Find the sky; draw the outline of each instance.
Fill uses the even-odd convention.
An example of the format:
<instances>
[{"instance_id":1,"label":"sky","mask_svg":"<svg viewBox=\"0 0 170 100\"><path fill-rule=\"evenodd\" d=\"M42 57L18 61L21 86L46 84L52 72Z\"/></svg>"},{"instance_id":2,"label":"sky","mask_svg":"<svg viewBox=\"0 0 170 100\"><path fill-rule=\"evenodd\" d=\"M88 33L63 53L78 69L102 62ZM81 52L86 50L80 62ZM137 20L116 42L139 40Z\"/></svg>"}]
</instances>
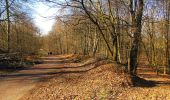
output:
<instances>
[{"instance_id":1,"label":"sky","mask_svg":"<svg viewBox=\"0 0 170 100\"><path fill-rule=\"evenodd\" d=\"M48 33L52 28L52 27L55 22L55 15L57 15L57 13L58 9L56 8L51 8L47 5L45 3L39 2L37 3L36 3L33 5L31 5L31 9L33 10L32 13L33 21L34 21L36 26L40 29L41 34L44 35L48 34Z\"/></svg>"}]
</instances>

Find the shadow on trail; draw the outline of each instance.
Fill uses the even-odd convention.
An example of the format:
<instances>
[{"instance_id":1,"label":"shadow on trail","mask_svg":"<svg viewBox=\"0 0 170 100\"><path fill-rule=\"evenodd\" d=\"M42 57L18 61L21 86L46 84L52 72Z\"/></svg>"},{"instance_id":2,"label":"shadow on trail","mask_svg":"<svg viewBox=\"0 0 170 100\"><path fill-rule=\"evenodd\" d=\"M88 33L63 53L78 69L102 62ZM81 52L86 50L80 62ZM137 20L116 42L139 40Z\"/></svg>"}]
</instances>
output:
<instances>
[{"instance_id":1,"label":"shadow on trail","mask_svg":"<svg viewBox=\"0 0 170 100\"><path fill-rule=\"evenodd\" d=\"M156 86L156 82L155 81L147 80L143 78L136 76L132 76L131 79L134 87L155 87Z\"/></svg>"},{"instance_id":2,"label":"shadow on trail","mask_svg":"<svg viewBox=\"0 0 170 100\"><path fill-rule=\"evenodd\" d=\"M159 85L170 85L170 81L169 78L170 80L170 75L163 75L161 74L157 75L156 70L156 69L151 66L150 66L146 64L141 64L138 66L137 73L138 73L137 77L132 78L133 81L136 82L136 86L141 87L153 87Z\"/></svg>"},{"instance_id":3,"label":"shadow on trail","mask_svg":"<svg viewBox=\"0 0 170 100\"><path fill-rule=\"evenodd\" d=\"M68 56L64 57L66 56L56 55L50 55L46 57L41 57L41 59L56 60L60 59L63 60L71 58L75 58L77 56L73 55Z\"/></svg>"},{"instance_id":4,"label":"shadow on trail","mask_svg":"<svg viewBox=\"0 0 170 100\"><path fill-rule=\"evenodd\" d=\"M85 68L86 66L90 66L90 65L96 64L97 62L99 62L99 61L90 62L91 62L83 65L79 65L79 66L64 66L64 67L53 67L53 68L36 68L37 67L27 68L25 70L34 70L35 69L35 70L45 70L45 69L73 69L74 68L74 69ZM101 61L101 60L100 60ZM56 66L57 66L57 65Z\"/></svg>"},{"instance_id":5,"label":"shadow on trail","mask_svg":"<svg viewBox=\"0 0 170 100\"><path fill-rule=\"evenodd\" d=\"M79 61L79 59L74 59L69 58L65 59L61 60L63 59L54 59L56 60L52 59L54 60L50 60L48 59L49 60L44 60L43 58L42 63L43 64L52 64L65 63L78 63Z\"/></svg>"},{"instance_id":6,"label":"shadow on trail","mask_svg":"<svg viewBox=\"0 0 170 100\"><path fill-rule=\"evenodd\" d=\"M78 66L78 68L83 67L89 66L90 64L94 64L92 68L88 68L84 70L81 69L77 70L71 70L73 71L69 70L71 71L67 70L61 70L63 71L57 70L59 71L44 72L35 73L34 75L34 73L22 74L23 73L19 74L15 74L5 75L1 75L0 78L16 78L17 81L17 78L24 77L25 81L27 79L40 78L38 79L45 77L46 76L50 76L60 74L67 74L78 73L82 74L80 73L84 73L94 69L98 67L106 64L107 63L97 64L96 62L92 62L94 63L87 64L80 66ZM52 69L50 68L46 68L43 70L48 69ZM74 68L76 67L71 67ZM33 68L32 70L34 70Z\"/></svg>"},{"instance_id":7,"label":"shadow on trail","mask_svg":"<svg viewBox=\"0 0 170 100\"><path fill-rule=\"evenodd\" d=\"M160 84L161 86L161 84L166 85L170 85L170 80L169 82L161 81L157 81L156 84Z\"/></svg>"},{"instance_id":8,"label":"shadow on trail","mask_svg":"<svg viewBox=\"0 0 170 100\"><path fill-rule=\"evenodd\" d=\"M80 58L77 56L73 55L65 57L60 57L60 55L55 56L55 55L52 56L42 57L39 59L42 60L43 65L44 64L50 64L63 63L76 63L80 62Z\"/></svg>"},{"instance_id":9,"label":"shadow on trail","mask_svg":"<svg viewBox=\"0 0 170 100\"><path fill-rule=\"evenodd\" d=\"M138 79L135 79L134 82L134 86L137 87L154 87L158 85L170 85L170 81L164 82L166 81L156 81L150 80L146 80L142 78Z\"/></svg>"},{"instance_id":10,"label":"shadow on trail","mask_svg":"<svg viewBox=\"0 0 170 100\"><path fill-rule=\"evenodd\" d=\"M138 75L149 79L147 79L147 80L143 78L136 76L132 77L132 82L133 82L135 87L154 87L158 85L170 85L170 81L162 81L152 80L148 78L157 78L159 76L155 76L153 73L153 75L143 74L139 74ZM169 77L168 75L167 77Z\"/></svg>"}]
</instances>

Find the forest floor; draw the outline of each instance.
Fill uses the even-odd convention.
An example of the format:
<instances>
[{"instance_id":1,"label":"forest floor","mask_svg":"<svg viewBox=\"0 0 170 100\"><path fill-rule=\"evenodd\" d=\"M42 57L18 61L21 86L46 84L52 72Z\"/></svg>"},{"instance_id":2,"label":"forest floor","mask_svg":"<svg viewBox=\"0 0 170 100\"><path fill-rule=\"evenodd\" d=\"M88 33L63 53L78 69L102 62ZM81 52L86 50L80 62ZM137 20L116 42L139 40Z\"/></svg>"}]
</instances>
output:
<instances>
[{"instance_id":1,"label":"forest floor","mask_svg":"<svg viewBox=\"0 0 170 100\"><path fill-rule=\"evenodd\" d=\"M39 64L34 66L20 71L9 74L4 75L4 74L0 76L0 100L48 100L101 100L170 100L170 76L166 75L156 75L152 68L145 66L140 66L138 70L139 76L147 80L151 80L155 83L153 85L145 86L139 86L133 87L130 85L131 83L129 76L121 70L119 68L123 66L115 64L114 63L104 58L93 58L83 57L72 55L60 55L58 56L54 56L42 57L45 63Z\"/></svg>"},{"instance_id":2,"label":"forest floor","mask_svg":"<svg viewBox=\"0 0 170 100\"><path fill-rule=\"evenodd\" d=\"M137 72L139 77L140 77L146 80L154 82L155 83L151 86L140 86L132 87L128 89L124 89L126 90L123 92L123 97L128 97L124 100L170 100L170 75L158 74L157 76L156 70L155 70L151 67L144 65L140 64L142 65L138 66L139 67Z\"/></svg>"}]
</instances>

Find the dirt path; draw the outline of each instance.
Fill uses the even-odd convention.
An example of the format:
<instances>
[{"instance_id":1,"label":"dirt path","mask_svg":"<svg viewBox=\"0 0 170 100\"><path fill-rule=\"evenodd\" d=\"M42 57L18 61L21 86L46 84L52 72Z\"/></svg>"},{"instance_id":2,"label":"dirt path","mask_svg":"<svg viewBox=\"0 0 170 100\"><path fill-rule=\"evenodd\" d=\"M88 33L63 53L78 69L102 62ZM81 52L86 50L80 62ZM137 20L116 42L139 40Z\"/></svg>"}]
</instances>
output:
<instances>
[{"instance_id":1,"label":"dirt path","mask_svg":"<svg viewBox=\"0 0 170 100\"><path fill-rule=\"evenodd\" d=\"M157 84L158 86L158 84L161 85L161 84L164 85L170 85L170 75L165 74L164 75L162 71L161 74L159 71L159 74L157 74L156 69L156 67L149 66L149 62L148 62L146 57L144 56L142 56L138 59L140 59L138 66L139 64L137 72L139 74L137 75L147 80L155 81Z\"/></svg>"},{"instance_id":2,"label":"dirt path","mask_svg":"<svg viewBox=\"0 0 170 100\"><path fill-rule=\"evenodd\" d=\"M149 66L145 65L146 66L139 66L138 71L138 76L140 76L140 77L145 79L148 80L156 82L157 85L170 85L170 75L160 73L158 74L157 75L156 70Z\"/></svg>"},{"instance_id":3,"label":"dirt path","mask_svg":"<svg viewBox=\"0 0 170 100\"><path fill-rule=\"evenodd\" d=\"M65 66L60 62L67 61L68 61L71 56L51 56L42 58L43 59L45 63L43 64L36 65L30 68L25 69L17 72L6 75L1 75L0 78L0 100L18 100L20 98L30 90L35 87L35 85L39 82L43 81L44 78L47 78L53 76L57 70L58 71L61 67Z\"/></svg>"}]
</instances>

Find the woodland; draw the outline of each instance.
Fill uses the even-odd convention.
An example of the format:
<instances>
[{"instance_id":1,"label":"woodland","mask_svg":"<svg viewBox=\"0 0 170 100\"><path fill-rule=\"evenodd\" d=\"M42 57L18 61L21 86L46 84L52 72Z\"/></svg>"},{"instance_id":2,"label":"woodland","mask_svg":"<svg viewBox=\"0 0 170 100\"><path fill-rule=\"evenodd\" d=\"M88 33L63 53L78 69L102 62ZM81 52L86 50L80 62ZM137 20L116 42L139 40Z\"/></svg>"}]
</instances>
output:
<instances>
[{"instance_id":1,"label":"woodland","mask_svg":"<svg viewBox=\"0 0 170 100\"><path fill-rule=\"evenodd\" d=\"M0 70L6 70L10 69L14 70L23 69L27 66L38 66L37 68L42 68L48 66L49 70L53 63L58 69L55 73L62 74L53 79L47 80L45 83L41 82L39 87L34 88L32 92L21 99L22 100L46 100L52 98L49 100L81 100L86 98L88 100L125 100L123 97L130 96L134 96L126 99L129 100L166 100L170 99L170 89L166 89L170 84L170 4L170 0L1 0L0 3ZM24 8L26 3L30 5L36 2L41 2L53 8L59 8L56 15L54 16L55 22L50 32L46 35L42 35L41 31L35 24L31 15L31 10ZM113 84L121 84L121 86L113 85L115 88L111 90L107 90L107 88L111 89L108 84ZM97 94L90 94L93 89L87 90L90 87L97 91L96 89L101 92L94 92ZM151 87L157 84L161 84L161 86L156 86L152 89L143 87ZM83 76L77 76L77 73L84 72ZM103 77L94 77L100 73L103 74ZM108 66L118 66L114 69ZM77 94L79 95L69 95L69 93ZM84 84L80 79L85 79ZM97 80L103 80L97 84ZM104 93L100 91L100 89L104 89ZM140 87L132 88L135 85ZM64 69L60 73L59 69ZM111 94L115 96L109 98ZM57 66L65 66L60 68L57 67ZM91 68L94 65L96 69ZM75 66L82 69L76 69ZM67 86L72 89L66 89ZM74 88L76 92L71 91ZM67 69L66 66L72 67ZM85 83L88 83L87 87L86 87ZM58 84L58 87L53 85ZM74 87L69 87L70 84ZM84 73L88 70L90 72ZM128 81L125 82L126 77ZM81 83L74 83L75 81ZM101 85L101 87L94 87ZM46 91L42 92L44 88ZM158 93L154 91L159 91L160 93ZM132 87L130 88L123 88L126 87ZM106 79L109 79L108 83ZM102 87L106 85L106 88ZM62 97L59 95L65 95ZM5 72L0 72L0 74ZM92 81L87 81L91 79ZM115 89L116 87L120 89ZM59 87L61 91L58 90Z\"/></svg>"}]
</instances>

